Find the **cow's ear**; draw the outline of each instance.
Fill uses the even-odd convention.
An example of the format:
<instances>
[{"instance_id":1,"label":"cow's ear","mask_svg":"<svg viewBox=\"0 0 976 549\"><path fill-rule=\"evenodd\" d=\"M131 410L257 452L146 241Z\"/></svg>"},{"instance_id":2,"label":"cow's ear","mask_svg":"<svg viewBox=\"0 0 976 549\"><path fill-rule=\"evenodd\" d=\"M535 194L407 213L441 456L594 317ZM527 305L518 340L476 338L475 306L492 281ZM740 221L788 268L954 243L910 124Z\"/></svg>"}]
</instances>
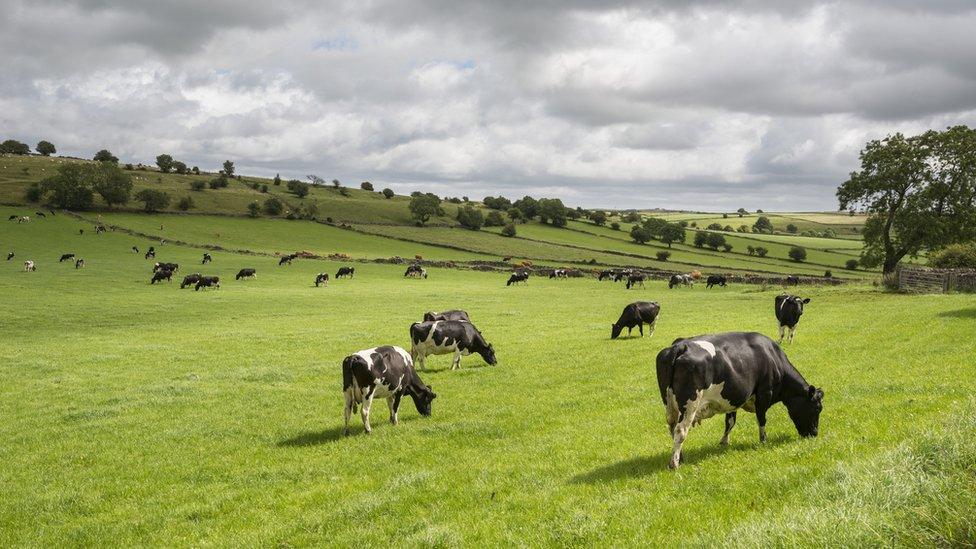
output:
<instances>
[{"instance_id":1,"label":"cow's ear","mask_svg":"<svg viewBox=\"0 0 976 549\"><path fill-rule=\"evenodd\" d=\"M803 303L805 304L810 302L812 300L809 298L805 298L804 300L803 298Z\"/></svg>"},{"instance_id":2,"label":"cow's ear","mask_svg":"<svg viewBox=\"0 0 976 549\"><path fill-rule=\"evenodd\" d=\"M810 398L814 400L817 396L819 390L814 386L810 385L808 389L808 393Z\"/></svg>"}]
</instances>

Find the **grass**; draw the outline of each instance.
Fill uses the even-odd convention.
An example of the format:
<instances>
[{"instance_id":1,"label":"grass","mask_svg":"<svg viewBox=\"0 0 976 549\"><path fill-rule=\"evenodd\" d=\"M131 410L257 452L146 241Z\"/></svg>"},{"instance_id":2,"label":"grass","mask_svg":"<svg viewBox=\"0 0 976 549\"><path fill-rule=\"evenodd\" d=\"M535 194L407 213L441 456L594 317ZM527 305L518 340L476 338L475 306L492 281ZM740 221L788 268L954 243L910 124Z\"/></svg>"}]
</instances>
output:
<instances>
[{"instance_id":1,"label":"grass","mask_svg":"<svg viewBox=\"0 0 976 549\"><path fill-rule=\"evenodd\" d=\"M788 355L804 375L827 392L820 438L799 440L782 405L769 413L770 443L759 445L752 415L742 416L727 450L717 448L723 425L715 418L693 429L685 446L687 461L677 473L665 470L671 447L652 369L655 353L676 337L728 330L775 331L772 298L780 290L738 285L716 290L667 290L662 281L636 291L591 280L531 280L527 286L505 288L503 274L430 268L429 280L404 280L399 266L358 265L356 278L312 288L313 274L336 269L335 262L303 260L279 269L272 258L218 252L202 272L229 278L220 290L195 292L172 285L149 286L149 263L127 249L147 242L121 233L77 235L80 223L61 215L26 225L0 224L0 246L18 256L0 265L4 345L0 346L0 441L0 545L521 545L957 545L972 544L976 417L971 379L976 295L901 296L859 286L799 288L811 301ZM357 418L353 437L343 438L340 360L350 352L382 343L407 345L407 327L427 309L466 308L499 355L499 366L487 367L475 356L463 358L461 371L448 371L449 357L433 357L423 378L438 393L432 418L421 418L406 402L397 427L386 424L381 403L373 409L374 434L366 437ZM609 341L609 327L625 304L636 299L658 300L663 312L654 337ZM199 260L200 251L161 245L159 259L188 265ZM56 261L60 253L72 251L89 261L82 271ZM243 266L258 268L258 279L236 282L231 275ZM22 259L37 260L37 273L22 273Z\"/></svg>"}]
</instances>

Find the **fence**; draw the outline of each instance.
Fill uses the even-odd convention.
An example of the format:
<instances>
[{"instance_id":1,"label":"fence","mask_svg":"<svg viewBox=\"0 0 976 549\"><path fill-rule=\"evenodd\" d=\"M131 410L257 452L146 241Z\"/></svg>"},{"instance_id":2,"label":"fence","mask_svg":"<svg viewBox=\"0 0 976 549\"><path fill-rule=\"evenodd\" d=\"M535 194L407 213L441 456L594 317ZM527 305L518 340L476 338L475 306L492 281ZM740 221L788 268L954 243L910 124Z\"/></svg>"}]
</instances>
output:
<instances>
[{"instance_id":1,"label":"fence","mask_svg":"<svg viewBox=\"0 0 976 549\"><path fill-rule=\"evenodd\" d=\"M902 266L897 269L896 280L896 287L899 291L915 293L944 293L956 291L967 292L976 292L976 269L934 269L910 266Z\"/></svg>"}]
</instances>

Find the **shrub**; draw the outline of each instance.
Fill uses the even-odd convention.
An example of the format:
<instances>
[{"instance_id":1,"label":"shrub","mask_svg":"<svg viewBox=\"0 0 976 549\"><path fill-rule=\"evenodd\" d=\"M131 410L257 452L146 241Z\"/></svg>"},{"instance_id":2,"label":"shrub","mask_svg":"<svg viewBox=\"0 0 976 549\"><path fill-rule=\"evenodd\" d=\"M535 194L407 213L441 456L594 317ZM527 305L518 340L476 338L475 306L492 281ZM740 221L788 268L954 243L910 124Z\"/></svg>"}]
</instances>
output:
<instances>
[{"instance_id":1,"label":"shrub","mask_svg":"<svg viewBox=\"0 0 976 549\"><path fill-rule=\"evenodd\" d=\"M264 205L263 208L265 213L272 216L276 216L281 214L284 209L284 205L281 200L275 197L270 197L264 201Z\"/></svg>"},{"instance_id":2,"label":"shrub","mask_svg":"<svg viewBox=\"0 0 976 549\"><path fill-rule=\"evenodd\" d=\"M339 190L340 195L345 197L349 197L350 196L350 192L348 188L344 187L340 187Z\"/></svg>"},{"instance_id":3,"label":"shrub","mask_svg":"<svg viewBox=\"0 0 976 549\"><path fill-rule=\"evenodd\" d=\"M712 223L705 227L709 230L722 230L722 225L718 223Z\"/></svg>"},{"instance_id":4,"label":"shrub","mask_svg":"<svg viewBox=\"0 0 976 549\"><path fill-rule=\"evenodd\" d=\"M126 163L128 164L125 164L124 169L128 171L132 171L134 170L134 166L130 163Z\"/></svg>"},{"instance_id":5,"label":"shrub","mask_svg":"<svg viewBox=\"0 0 976 549\"><path fill-rule=\"evenodd\" d=\"M198 180L190 181L190 186L191 190L196 191L203 191L207 184L203 181Z\"/></svg>"},{"instance_id":6,"label":"shrub","mask_svg":"<svg viewBox=\"0 0 976 549\"><path fill-rule=\"evenodd\" d=\"M187 211L195 206L192 196L183 196L177 204L177 208L182 211Z\"/></svg>"},{"instance_id":7,"label":"shrub","mask_svg":"<svg viewBox=\"0 0 976 549\"><path fill-rule=\"evenodd\" d=\"M247 206L248 212L250 217L257 218L260 214L261 208L257 201L253 201Z\"/></svg>"},{"instance_id":8,"label":"shrub","mask_svg":"<svg viewBox=\"0 0 976 549\"><path fill-rule=\"evenodd\" d=\"M508 199L502 196L497 197L487 196L482 201L487 208L494 210L506 211L512 207L512 202Z\"/></svg>"},{"instance_id":9,"label":"shrub","mask_svg":"<svg viewBox=\"0 0 976 549\"><path fill-rule=\"evenodd\" d=\"M826 270L824 274L824 277L827 278L832 278L832 271L830 270Z\"/></svg>"},{"instance_id":10,"label":"shrub","mask_svg":"<svg viewBox=\"0 0 976 549\"><path fill-rule=\"evenodd\" d=\"M470 206L465 206L458 209L457 220L462 227L473 230L480 230L485 221L482 212Z\"/></svg>"},{"instance_id":11,"label":"shrub","mask_svg":"<svg viewBox=\"0 0 976 549\"><path fill-rule=\"evenodd\" d=\"M293 179L288 181L287 186L288 190L294 194L299 198L303 198L309 194L310 185L298 180Z\"/></svg>"},{"instance_id":12,"label":"shrub","mask_svg":"<svg viewBox=\"0 0 976 549\"><path fill-rule=\"evenodd\" d=\"M267 193L269 192L269 188L267 184L262 184L260 190L263 193Z\"/></svg>"},{"instance_id":13,"label":"shrub","mask_svg":"<svg viewBox=\"0 0 976 549\"><path fill-rule=\"evenodd\" d=\"M505 226L505 221L500 211L494 210L490 210L486 217L484 225L487 227L501 226Z\"/></svg>"},{"instance_id":14,"label":"shrub","mask_svg":"<svg viewBox=\"0 0 976 549\"><path fill-rule=\"evenodd\" d=\"M594 212L590 217L594 224L599 225L597 226L602 226L606 223L607 219L605 212L599 210Z\"/></svg>"},{"instance_id":15,"label":"shrub","mask_svg":"<svg viewBox=\"0 0 976 549\"><path fill-rule=\"evenodd\" d=\"M517 233L514 223L509 223L505 225L501 231L502 236L509 237L515 237Z\"/></svg>"},{"instance_id":16,"label":"shrub","mask_svg":"<svg viewBox=\"0 0 976 549\"><path fill-rule=\"evenodd\" d=\"M690 227L695 228L697 227L697 222L691 222L690 225Z\"/></svg>"},{"instance_id":17,"label":"shrub","mask_svg":"<svg viewBox=\"0 0 976 549\"><path fill-rule=\"evenodd\" d=\"M929 265L938 268L976 268L976 242L966 242L947 246L935 252L929 253Z\"/></svg>"},{"instance_id":18,"label":"shrub","mask_svg":"<svg viewBox=\"0 0 976 549\"><path fill-rule=\"evenodd\" d=\"M763 247L756 247L755 250L755 254L759 257L765 257L768 253L768 249L767 249Z\"/></svg>"},{"instance_id":19,"label":"shrub","mask_svg":"<svg viewBox=\"0 0 976 549\"><path fill-rule=\"evenodd\" d=\"M27 188L25 192L25 199L29 202L35 203L40 202L43 195L43 193L41 189L37 183L34 183Z\"/></svg>"},{"instance_id":20,"label":"shrub","mask_svg":"<svg viewBox=\"0 0 976 549\"><path fill-rule=\"evenodd\" d=\"M225 174L221 174L209 182L210 189L215 189L226 188L229 184L228 178Z\"/></svg>"},{"instance_id":21,"label":"shrub","mask_svg":"<svg viewBox=\"0 0 976 549\"><path fill-rule=\"evenodd\" d=\"M791 223L790 223L786 225L786 231L794 234L798 232L798 228L795 224Z\"/></svg>"},{"instance_id":22,"label":"shrub","mask_svg":"<svg viewBox=\"0 0 976 549\"><path fill-rule=\"evenodd\" d=\"M710 248L715 250L726 245L725 237L723 235L715 233L708 233L706 239L706 245Z\"/></svg>"},{"instance_id":23,"label":"shrub","mask_svg":"<svg viewBox=\"0 0 976 549\"><path fill-rule=\"evenodd\" d=\"M49 156L52 154L56 153L56 149L54 145L48 141L42 140L36 145L35 150L40 154L44 156Z\"/></svg>"},{"instance_id":24,"label":"shrub","mask_svg":"<svg viewBox=\"0 0 976 549\"><path fill-rule=\"evenodd\" d=\"M201 173L199 168L197 167L199 166L193 166L191 170L194 175L198 175Z\"/></svg>"},{"instance_id":25,"label":"shrub","mask_svg":"<svg viewBox=\"0 0 976 549\"><path fill-rule=\"evenodd\" d=\"M750 245L748 245L747 248L747 254L751 256L755 254L755 252L756 248L754 246Z\"/></svg>"},{"instance_id":26,"label":"shrub","mask_svg":"<svg viewBox=\"0 0 976 549\"><path fill-rule=\"evenodd\" d=\"M658 260L663 262L668 261L671 255L671 252L665 250L661 250L661 251L656 252L656 257Z\"/></svg>"},{"instance_id":27,"label":"shrub","mask_svg":"<svg viewBox=\"0 0 976 549\"><path fill-rule=\"evenodd\" d=\"M858 266L858 260L854 259L850 259L846 261L845 266L847 270L856 270Z\"/></svg>"},{"instance_id":28,"label":"shrub","mask_svg":"<svg viewBox=\"0 0 976 549\"><path fill-rule=\"evenodd\" d=\"M392 199L395 195L394 191L392 189L388 188L384 188L382 192L382 193L386 199Z\"/></svg>"},{"instance_id":29,"label":"shrub","mask_svg":"<svg viewBox=\"0 0 976 549\"><path fill-rule=\"evenodd\" d=\"M281 182L280 174L276 174L275 179L274 177L273 184L276 186L280 186Z\"/></svg>"},{"instance_id":30,"label":"shrub","mask_svg":"<svg viewBox=\"0 0 976 549\"><path fill-rule=\"evenodd\" d=\"M154 189L144 189L135 194L135 199L144 203L144 210L148 213L155 212L164 209L170 205L170 197L168 193Z\"/></svg>"},{"instance_id":31,"label":"shrub","mask_svg":"<svg viewBox=\"0 0 976 549\"><path fill-rule=\"evenodd\" d=\"M117 163L119 159L106 149L102 149L93 156L93 160L100 162L110 162Z\"/></svg>"},{"instance_id":32,"label":"shrub","mask_svg":"<svg viewBox=\"0 0 976 549\"><path fill-rule=\"evenodd\" d=\"M362 181L360 185L360 188L365 191L374 191L374 188L371 182L366 181Z\"/></svg>"},{"instance_id":33,"label":"shrub","mask_svg":"<svg viewBox=\"0 0 976 549\"><path fill-rule=\"evenodd\" d=\"M796 262L801 262L805 261L807 257L807 253L805 248L798 246L794 246L790 248L788 254L789 258Z\"/></svg>"},{"instance_id":34,"label":"shrub","mask_svg":"<svg viewBox=\"0 0 976 549\"><path fill-rule=\"evenodd\" d=\"M761 215L753 225L753 232L758 233L768 234L773 232L774 228L769 218Z\"/></svg>"},{"instance_id":35,"label":"shrub","mask_svg":"<svg viewBox=\"0 0 976 549\"><path fill-rule=\"evenodd\" d=\"M698 231L695 235L693 242L693 245L698 248L703 248L706 243L708 238L708 234L704 232Z\"/></svg>"},{"instance_id":36,"label":"shrub","mask_svg":"<svg viewBox=\"0 0 976 549\"><path fill-rule=\"evenodd\" d=\"M611 222L610 226L612 230L619 231L620 229L620 223L618 222Z\"/></svg>"},{"instance_id":37,"label":"shrub","mask_svg":"<svg viewBox=\"0 0 976 549\"><path fill-rule=\"evenodd\" d=\"M723 250L726 252L731 252L733 248L733 245L726 243L722 245Z\"/></svg>"}]
</instances>

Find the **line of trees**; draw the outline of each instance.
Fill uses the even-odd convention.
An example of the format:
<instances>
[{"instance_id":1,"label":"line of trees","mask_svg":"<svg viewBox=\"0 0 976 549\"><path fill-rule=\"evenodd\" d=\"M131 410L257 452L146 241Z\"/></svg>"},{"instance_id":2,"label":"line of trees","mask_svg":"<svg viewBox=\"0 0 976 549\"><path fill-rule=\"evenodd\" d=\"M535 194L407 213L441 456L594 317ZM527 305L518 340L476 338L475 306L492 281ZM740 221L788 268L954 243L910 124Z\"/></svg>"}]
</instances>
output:
<instances>
[{"instance_id":1,"label":"line of trees","mask_svg":"<svg viewBox=\"0 0 976 549\"><path fill-rule=\"evenodd\" d=\"M25 155L30 154L30 147L25 143L12 139L8 139L0 143L0 154ZM53 144L45 140L40 140L35 147L36 152L44 156L49 156L56 153L56 149Z\"/></svg>"}]
</instances>

